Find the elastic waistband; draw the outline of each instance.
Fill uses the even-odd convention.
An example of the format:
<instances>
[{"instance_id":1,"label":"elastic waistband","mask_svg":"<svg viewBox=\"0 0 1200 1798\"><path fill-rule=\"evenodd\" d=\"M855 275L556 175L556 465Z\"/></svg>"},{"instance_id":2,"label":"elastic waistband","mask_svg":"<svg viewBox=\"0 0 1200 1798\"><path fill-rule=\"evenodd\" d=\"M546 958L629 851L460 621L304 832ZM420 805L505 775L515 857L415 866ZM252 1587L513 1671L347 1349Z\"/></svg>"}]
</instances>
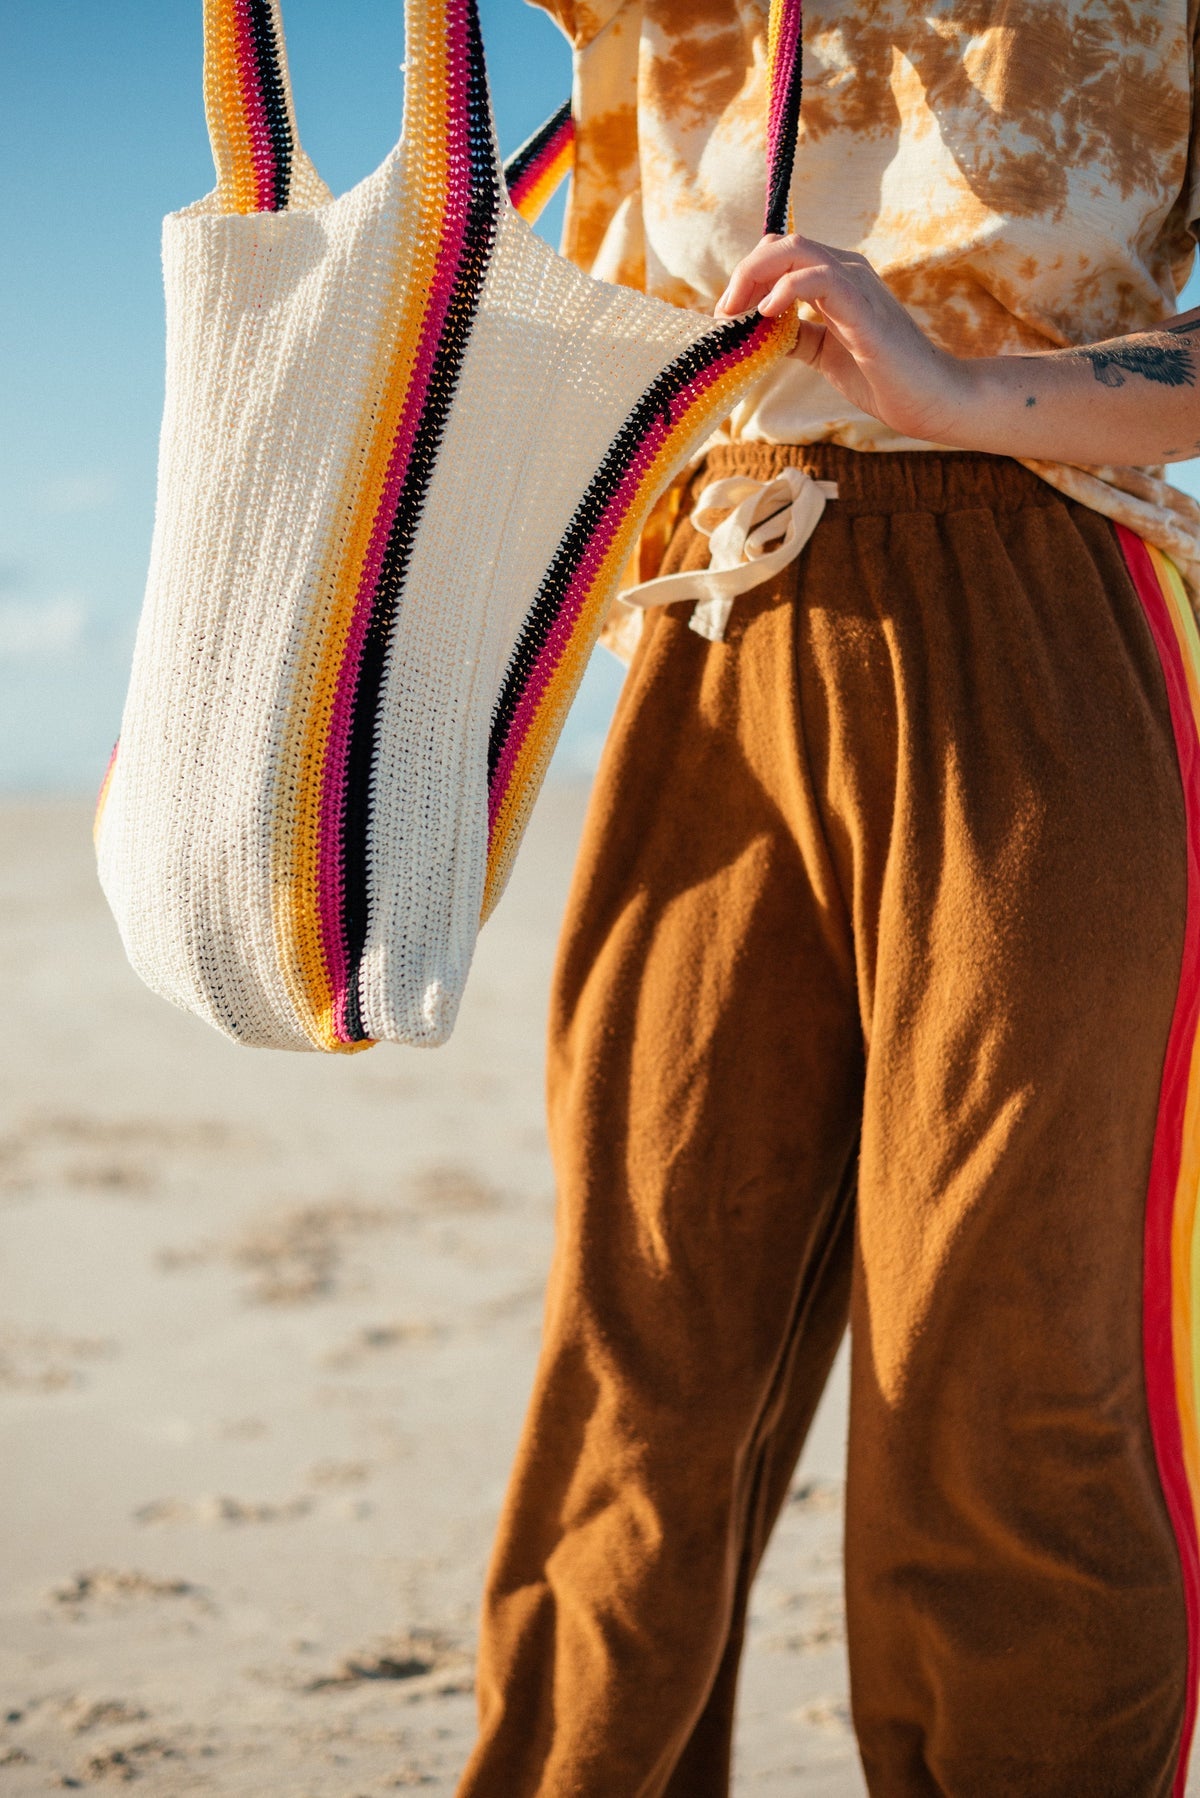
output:
<instances>
[{"instance_id":1,"label":"elastic waistband","mask_svg":"<svg viewBox=\"0 0 1200 1798\"><path fill-rule=\"evenodd\" d=\"M1008 457L957 451L857 451L830 444L794 445L746 441L717 445L706 454L692 482L693 489L713 479L738 474L769 481L788 466L800 468L818 479L838 482L838 508L858 513L944 512L980 507L1001 510L1061 504L1061 496L1035 474Z\"/></svg>"}]
</instances>

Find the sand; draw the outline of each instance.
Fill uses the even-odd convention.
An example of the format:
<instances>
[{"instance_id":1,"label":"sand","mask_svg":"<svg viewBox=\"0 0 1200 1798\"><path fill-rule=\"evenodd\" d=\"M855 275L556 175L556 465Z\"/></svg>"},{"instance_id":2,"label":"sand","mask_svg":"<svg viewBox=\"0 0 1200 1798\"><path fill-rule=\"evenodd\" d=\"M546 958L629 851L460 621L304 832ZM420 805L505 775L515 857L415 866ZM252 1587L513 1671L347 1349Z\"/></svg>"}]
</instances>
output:
<instances>
[{"instance_id":1,"label":"sand","mask_svg":"<svg viewBox=\"0 0 1200 1798\"><path fill-rule=\"evenodd\" d=\"M473 1736L472 1655L482 1571L534 1365L553 1199L541 1114L542 1028L553 939L581 814L581 792L565 786L546 793L508 897L484 934L457 1034L436 1053L384 1048L348 1060L242 1051L146 992L128 969L93 877L87 808L71 802L0 806L0 977L6 1024L0 1151L0 1798L129 1782L149 1793L275 1798L369 1798L415 1787L448 1798ZM839 1564L845 1381L839 1366L756 1592L738 1741L739 1798L856 1798L863 1790L848 1722Z\"/></svg>"}]
</instances>

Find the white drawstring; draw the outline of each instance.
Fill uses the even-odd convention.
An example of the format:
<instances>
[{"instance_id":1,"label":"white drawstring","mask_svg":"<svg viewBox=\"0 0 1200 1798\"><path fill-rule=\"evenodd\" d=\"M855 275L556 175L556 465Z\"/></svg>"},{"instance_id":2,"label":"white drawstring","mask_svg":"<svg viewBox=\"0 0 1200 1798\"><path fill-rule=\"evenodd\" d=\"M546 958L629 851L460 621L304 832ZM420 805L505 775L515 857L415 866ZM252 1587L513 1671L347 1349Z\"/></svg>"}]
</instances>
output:
<instances>
[{"instance_id":1,"label":"white drawstring","mask_svg":"<svg viewBox=\"0 0 1200 1798\"><path fill-rule=\"evenodd\" d=\"M823 512L827 498L837 498L837 483L817 480L798 468L787 467L766 483L740 474L712 481L700 493L689 518L695 529L710 538L710 559L708 569L660 577L625 590L619 595L626 604L646 608L692 598L698 600L689 622L692 629L712 641L722 640L734 597L760 584L793 561L809 540ZM712 513L724 513L717 523L710 522Z\"/></svg>"}]
</instances>

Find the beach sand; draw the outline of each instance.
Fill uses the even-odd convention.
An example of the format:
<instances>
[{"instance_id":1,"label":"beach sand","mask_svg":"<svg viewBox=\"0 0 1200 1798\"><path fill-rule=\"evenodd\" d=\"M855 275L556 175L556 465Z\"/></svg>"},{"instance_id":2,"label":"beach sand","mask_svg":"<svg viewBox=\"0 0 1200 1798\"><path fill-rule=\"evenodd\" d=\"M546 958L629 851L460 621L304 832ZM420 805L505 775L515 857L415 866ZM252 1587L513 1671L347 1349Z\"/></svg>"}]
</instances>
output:
<instances>
[{"instance_id":1,"label":"beach sand","mask_svg":"<svg viewBox=\"0 0 1200 1798\"><path fill-rule=\"evenodd\" d=\"M582 811L581 791L559 786L545 793L507 898L485 932L454 1040L433 1054L386 1047L348 1059L241 1051L145 991L128 968L94 879L87 808L68 802L0 806L0 975L7 1018L0 1123L0 1798L136 1781L144 1792L275 1798L369 1798L413 1787L448 1798L473 1736L472 1651L484 1564L533 1369L551 1231L552 1189L542 1121L542 1030L553 942ZM839 1565L846 1370L840 1360L756 1591L742 1696L735 1790L741 1798L857 1798L863 1791L848 1720Z\"/></svg>"}]
</instances>

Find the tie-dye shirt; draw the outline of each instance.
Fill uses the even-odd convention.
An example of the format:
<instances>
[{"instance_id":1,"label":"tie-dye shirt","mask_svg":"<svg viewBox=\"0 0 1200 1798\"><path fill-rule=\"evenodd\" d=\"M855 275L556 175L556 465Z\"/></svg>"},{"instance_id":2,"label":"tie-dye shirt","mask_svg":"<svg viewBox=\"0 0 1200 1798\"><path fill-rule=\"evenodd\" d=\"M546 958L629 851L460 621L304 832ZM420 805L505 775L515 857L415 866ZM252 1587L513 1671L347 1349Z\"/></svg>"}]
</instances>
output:
<instances>
[{"instance_id":1,"label":"tie-dye shirt","mask_svg":"<svg viewBox=\"0 0 1200 1798\"><path fill-rule=\"evenodd\" d=\"M1172 313L1193 261L1200 191L1196 96L1198 0L806 0L802 116L793 187L795 224L810 237L862 253L936 342L961 355L1020 353L1089 342L1153 326ZM641 287L677 304L711 311L733 266L759 239L763 202L766 0L539 0L566 31L575 51L576 167L565 227L565 253L598 276ZM815 372L791 360L768 377L728 423L730 436L802 443L827 440L862 450L920 448L848 403ZM1200 509L1153 470L1030 463L1047 481L1161 545L1200 590Z\"/></svg>"}]
</instances>

